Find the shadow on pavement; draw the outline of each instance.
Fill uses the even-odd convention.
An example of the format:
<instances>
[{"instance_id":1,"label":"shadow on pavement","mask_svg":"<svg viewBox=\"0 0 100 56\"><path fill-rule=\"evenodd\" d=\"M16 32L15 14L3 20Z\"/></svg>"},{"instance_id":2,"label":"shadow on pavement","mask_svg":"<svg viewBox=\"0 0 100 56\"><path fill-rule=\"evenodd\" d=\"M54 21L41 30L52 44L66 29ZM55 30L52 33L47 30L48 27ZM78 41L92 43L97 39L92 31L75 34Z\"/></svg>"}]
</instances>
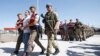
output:
<instances>
[{"instance_id":1,"label":"shadow on pavement","mask_svg":"<svg viewBox=\"0 0 100 56\"><path fill-rule=\"evenodd\" d=\"M79 53L71 50L67 50L67 54L70 56L84 56L85 55L86 56L88 54L94 54L96 56L100 56L100 45L92 44L79 44L79 46L72 46L68 48L70 48L81 49L79 48L84 49L84 53ZM76 51L77 51L77 50L76 49Z\"/></svg>"},{"instance_id":2,"label":"shadow on pavement","mask_svg":"<svg viewBox=\"0 0 100 56\"><path fill-rule=\"evenodd\" d=\"M84 56L84 53L79 53L74 51L68 50L67 51L67 55L70 56Z\"/></svg>"},{"instance_id":3,"label":"shadow on pavement","mask_svg":"<svg viewBox=\"0 0 100 56\"><path fill-rule=\"evenodd\" d=\"M3 53L8 53L12 55L10 56L14 56L11 54L14 52L15 48L8 48L4 47L6 48L0 48L2 51L3 49ZM39 56L40 54L40 52L33 52L32 51L31 56ZM19 51L19 54L16 56L21 56L23 53L23 51ZM22 47L21 49L23 49ZM45 55L44 53L43 55Z\"/></svg>"},{"instance_id":4,"label":"shadow on pavement","mask_svg":"<svg viewBox=\"0 0 100 56\"><path fill-rule=\"evenodd\" d=\"M0 49L4 50L4 53L12 53L14 50L14 48L8 48L4 47L6 48L0 48Z\"/></svg>"}]
</instances>

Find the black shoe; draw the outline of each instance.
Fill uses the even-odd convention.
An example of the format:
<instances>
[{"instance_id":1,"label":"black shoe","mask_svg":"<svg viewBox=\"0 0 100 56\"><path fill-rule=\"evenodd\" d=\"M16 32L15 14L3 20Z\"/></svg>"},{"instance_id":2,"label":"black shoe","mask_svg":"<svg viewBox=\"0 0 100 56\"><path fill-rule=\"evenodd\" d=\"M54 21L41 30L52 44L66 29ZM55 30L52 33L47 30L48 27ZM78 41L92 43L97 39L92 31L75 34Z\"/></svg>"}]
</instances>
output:
<instances>
[{"instance_id":1,"label":"black shoe","mask_svg":"<svg viewBox=\"0 0 100 56\"><path fill-rule=\"evenodd\" d=\"M11 56L19 54L18 53L18 51L13 51L15 52L11 53Z\"/></svg>"},{"instance_id":2,"label":"black shoe","mask_svg":"<svg viewBox=\"0 0 100 56\"><path fill-rule=\"evenodd\" d=\"M20 53L17 51L12 52L15 54L16 54Z\"/></svg>"},{"instance_id":3,"label":"black shoe","mask_svg":"<svg viewBox=\"0 0 100 56\"><path fill-rule=\"evenodd\" d=\"M58 48L56 48L54 53L52 54L55 55L56 55L60 52Z\"/></svg>"},{"instance_id":4,"label":"black shoe","mask_svg":"<svg viewBox=\"0 0 100 56\"><path fill-rule=\"evenodd\" d=\"M44 54L44 53L46 49L42 49L42 52L41 50L40 54Z\"/></svg>"},{"instance_id":5,"label":"black shoe","mask_svg":"<svg viewBox=\"0 0 100 56\"><path fill-rule=\"evenodd\" d=\"M30 56L30 53L26 52L26 56Z\"/></svg>"}]
</instances>

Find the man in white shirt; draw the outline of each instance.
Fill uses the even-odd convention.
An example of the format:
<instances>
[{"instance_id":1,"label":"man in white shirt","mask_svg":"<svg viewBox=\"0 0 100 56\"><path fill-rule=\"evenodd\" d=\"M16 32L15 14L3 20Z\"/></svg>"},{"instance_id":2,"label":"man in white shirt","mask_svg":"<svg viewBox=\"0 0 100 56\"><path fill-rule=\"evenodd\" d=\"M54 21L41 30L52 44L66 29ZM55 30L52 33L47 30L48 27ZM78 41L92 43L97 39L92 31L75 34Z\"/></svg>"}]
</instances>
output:
<instances>
[{"instance_id":1,"label":"man in white shirt","mask_svg":"<svg viewBox=\"0 0 100 56\"><path fill-rule=\"evenodd\" d=\"M27 9L27 11L25 11L25 17L23 23L23 39L24 47L24 51L23 56L25 56L26 50L28 45L27 44L30 34L30 30L29 27L25 27L28 25L30 18L30 13Z\"/></svg>"}]
</instances>

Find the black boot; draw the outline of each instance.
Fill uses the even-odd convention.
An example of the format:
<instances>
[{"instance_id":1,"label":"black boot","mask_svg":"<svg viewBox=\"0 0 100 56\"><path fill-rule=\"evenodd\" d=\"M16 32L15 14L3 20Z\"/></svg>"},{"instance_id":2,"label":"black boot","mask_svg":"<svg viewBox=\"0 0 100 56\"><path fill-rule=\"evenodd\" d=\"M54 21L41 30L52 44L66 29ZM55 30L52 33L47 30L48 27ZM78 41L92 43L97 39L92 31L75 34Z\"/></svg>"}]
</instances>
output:
<instances>
[{"instance_id":1,"label":"black boot","mask_svg":"<svg viewBox=\"0 0 100 56\"><path fill-rule=\"evenodd\" d=\"M41 50L40 54L44 54L44 53L46 49L42 49L42 52Z\"/></svg>"},{"instance_id":2,"label":"black boot","mask_svg":"<svg viewBox=\"0 0 100 56\"><path fill-rule=\"evenodd\" d=\"M56 48L54 53L52 54L55 55L56 55L60 52L58 48Z\"/></svg>"},{"instance_id":3,"label":"black boot","mask_svg":"<svg viewBox=\"0 0 100 56\"><path fill-rule=\"evenodd\" d=\"M12 52L17 55L19 52L17 51Z\"/></svg>"},{"instance_id":4,"label":"black boot","mask_svg":"<svg viewBox=\"0 0 100 56\"><path fill-rule=\"evenodd\" d=\"M18 53L18 51L13 51L15 52L11 53L11 56L19 54Z\"/></svg>"}]
</instances>

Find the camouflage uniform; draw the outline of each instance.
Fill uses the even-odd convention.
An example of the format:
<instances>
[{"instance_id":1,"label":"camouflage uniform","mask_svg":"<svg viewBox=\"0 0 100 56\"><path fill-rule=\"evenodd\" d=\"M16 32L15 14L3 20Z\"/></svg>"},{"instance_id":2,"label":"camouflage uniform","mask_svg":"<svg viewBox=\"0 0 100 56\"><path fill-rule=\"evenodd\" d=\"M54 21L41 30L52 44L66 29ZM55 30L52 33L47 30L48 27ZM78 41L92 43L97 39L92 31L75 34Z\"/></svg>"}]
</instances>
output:
<instances>
[{"instance_id":1,"label":"camouflage uniform","mask_svg":"<svg viewBox=\"0 0 100 56\"><path fill-rule=\"evenodd\" d=\"M75 30L76 40L78 40L82 41L82 28L81 30L82 23L80 22L76 22L75 25Z\"/></svg>"},{"instance_id":2,"label":"camouflage uniform","mask_svg":"<svg viewBox=\"0 0 100 56\"><path fill-rule=\"evenodd\" d=\"M83 26L81 30L82 30L82 40L84 40L85 42L86 38L85 27Z\"/></svg>"},{"instance_id":3,"label":"camouflage uniform","mask_svg":"<svg viewBox=\"0 0 100 56\"><path fill-rule=\"evenodd\" d=\"M47 54L49 54L51 53L52 47L53 46L54 47L56 51L55 52L58 50L59 50L57 45L55 44L53 31L51 30L53 29L54 30L55 25L58 20L57 19L56 13L55 15L53 12L47 12L45 15L45 17L43 21L44 24L45 22L45 31L48 37L48 41ZM47 55L47 56L48 56L49 55ZM52 29L51 29L51 28L52 28Z\"/></svg>"},{"instance_id":4,"label":"camouflage uniform","mask_svg":"<svg viewBox=\"0 0 100 56\"><path fill-rule=\"evenodd\" d=\"M75 36L74 29L74 23L73 22L69 22L67 25L68 27L68 32L69 40L72 41L74 40L74 34Z\"/></svg>"}]
</instances>

